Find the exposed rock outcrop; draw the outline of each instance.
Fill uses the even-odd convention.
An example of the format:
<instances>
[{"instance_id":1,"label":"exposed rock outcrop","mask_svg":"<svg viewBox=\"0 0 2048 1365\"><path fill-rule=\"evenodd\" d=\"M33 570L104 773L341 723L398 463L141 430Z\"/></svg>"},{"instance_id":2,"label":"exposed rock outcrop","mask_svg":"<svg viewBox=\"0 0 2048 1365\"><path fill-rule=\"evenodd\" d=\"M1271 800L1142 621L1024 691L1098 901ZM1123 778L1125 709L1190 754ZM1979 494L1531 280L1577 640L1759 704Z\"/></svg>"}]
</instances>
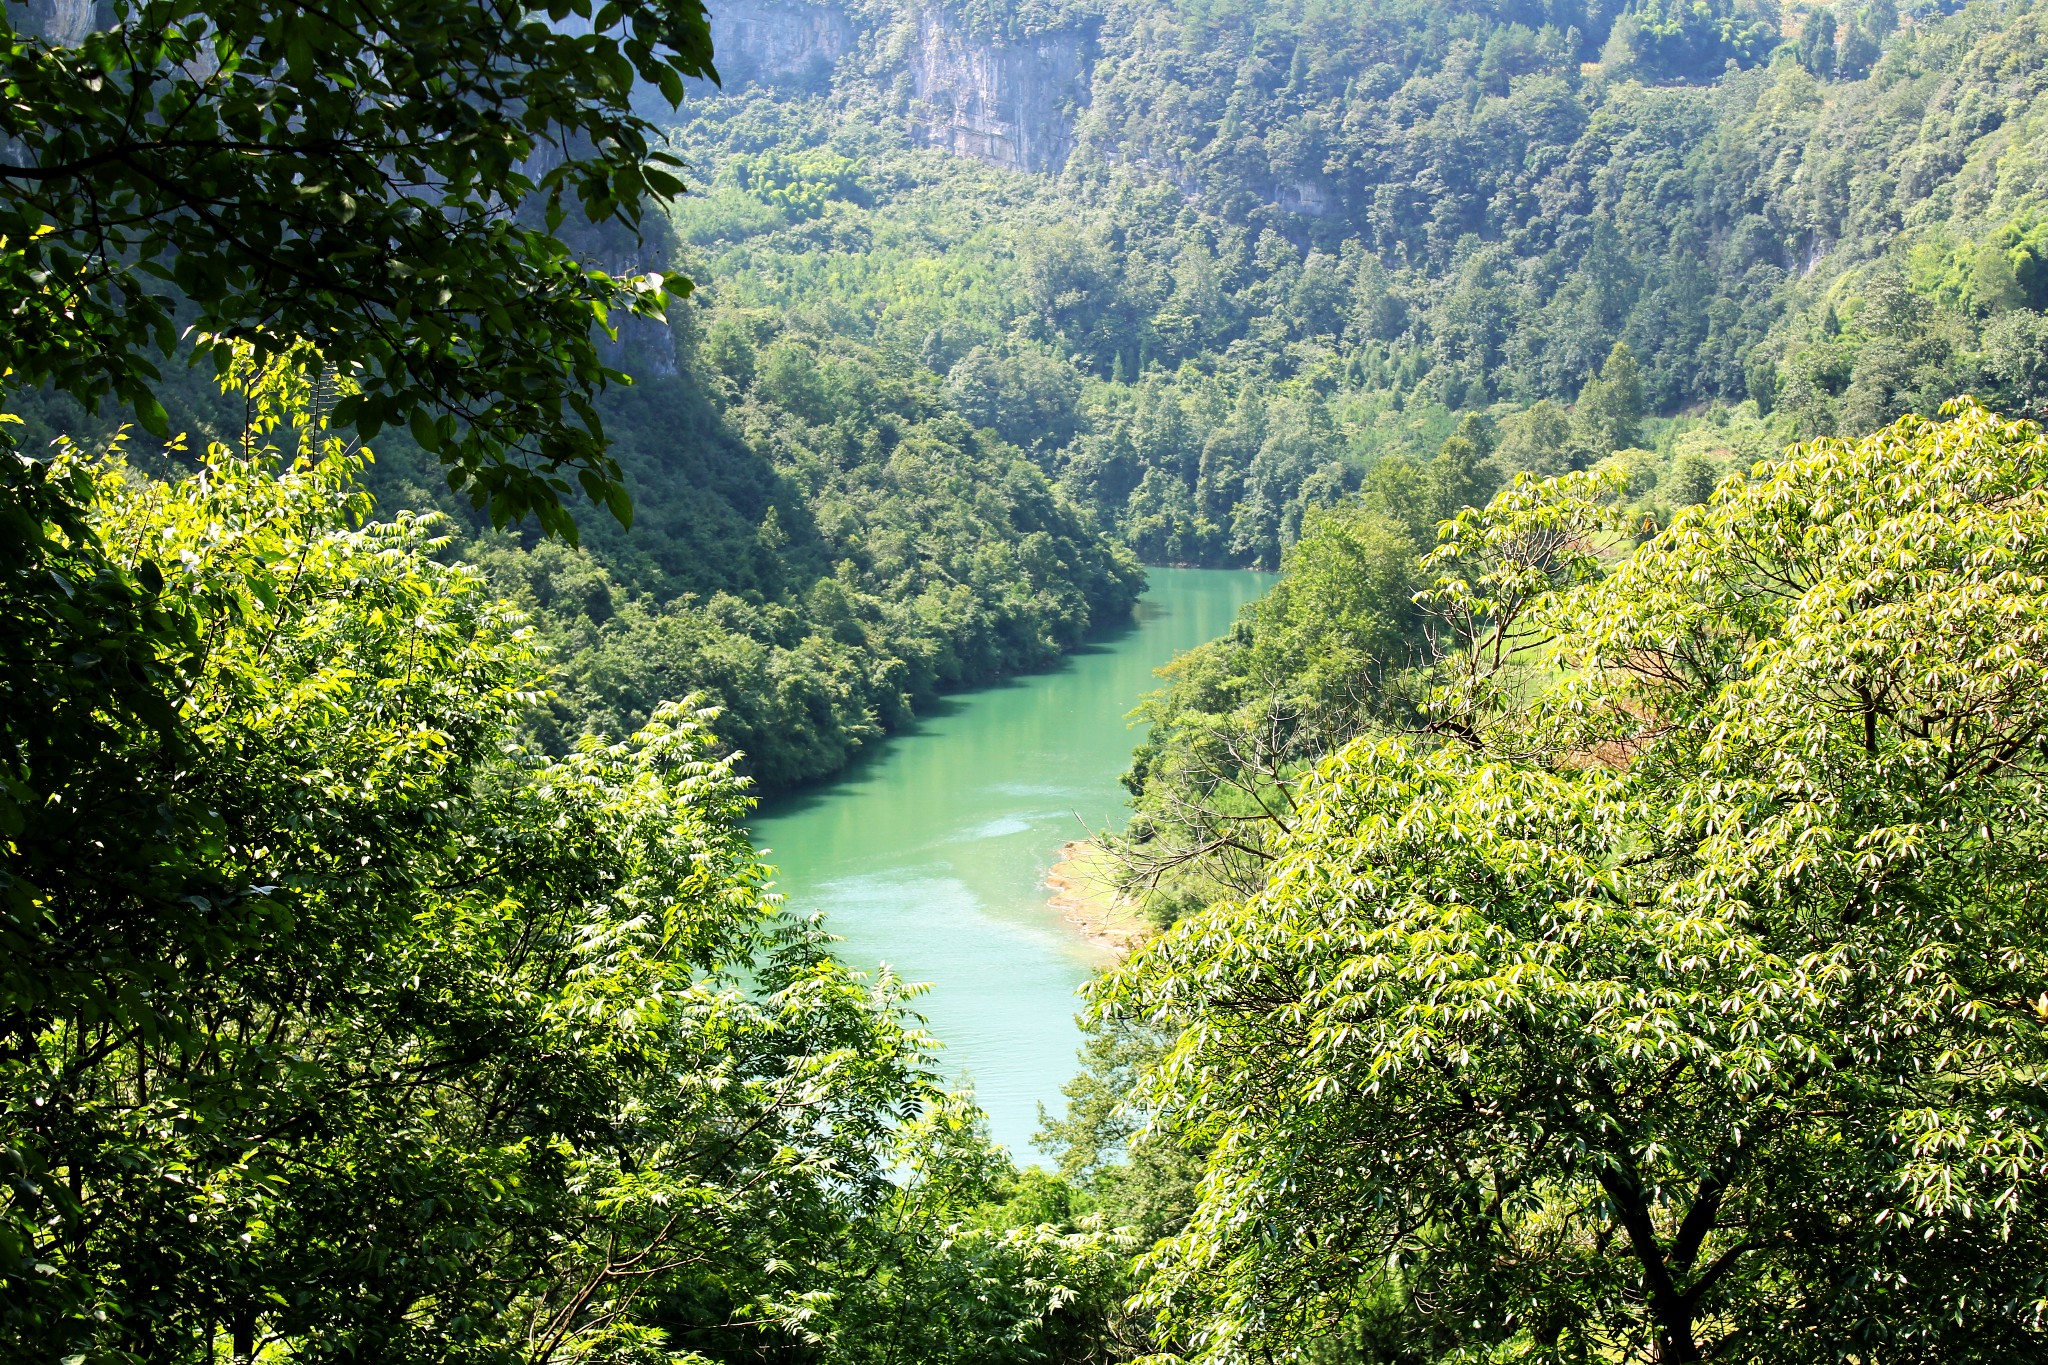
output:
<instances>
[{"instance_id":1,"label":"exposed rock outcrop","mask_svg":"<svg viewBox=\"0 0 2048 1365\"><path fill-rule=\"evenodd\" d=\"M725 87L733 90L747 84L823 87L838 62L853 50L856 35L852 19L837 5L808 3L803 0L713 0L711 18L716 64Z\"/></svg>"},{"instance_id":2,"label":"exposed rock outcrop","mask_svg":"<svg viewBox=\"0 0 2048 1365\"><path fill-rule=\"evenodd\" d=\"M76 46L88 33L112 27L115 18L112 5L102 0L25 0L8 8L19 12L9 16L19 32L40 37L59 46Z\"/></svg>"},{"instance_id":3,"label":"exposed rock outcrop","mask_svg":"<svg viewBox=\"0 0 2048 1365\"><path fill-rule=\"evenodd\" d=\"M928 7L919 14L916 46L910 55L913 95L910 117L912 136L929 145L1006 168L1056 172L1072 151L1075 113L1088 102L1092 43L1087 33L1061 30L1006 44L991 43L963 32L945 13Z\"/></svg>"},{"instance_id":4,"label":"exposed rock outcrop","mask_svg":"<svg viewBox=\"0 0 2048 1365\"><path fill-rule=\"evenodd\" d=\"M1334 205L1330 194L1322 184L1310 181L1303 181L1278 185L1271 203L1284 212L1307 217L1323 217L1333 211Z\"/></svg>"}]
</instances>

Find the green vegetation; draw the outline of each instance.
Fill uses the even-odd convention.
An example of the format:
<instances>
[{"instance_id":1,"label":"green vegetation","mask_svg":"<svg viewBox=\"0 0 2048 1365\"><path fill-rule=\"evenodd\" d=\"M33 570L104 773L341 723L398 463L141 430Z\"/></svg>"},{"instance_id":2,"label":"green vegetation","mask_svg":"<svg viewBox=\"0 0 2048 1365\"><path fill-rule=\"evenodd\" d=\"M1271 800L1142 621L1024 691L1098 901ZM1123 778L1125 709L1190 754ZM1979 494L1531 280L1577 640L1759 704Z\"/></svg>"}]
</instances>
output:
<instances>
[{"instance_id":1,"label":"green vegetation","mask_svg":"<svg viewBox=\"0 0 2048 1365\"><path fill-rule=\"evenodd\" d=\"M1137 579L1101 532L1149 562L1278 565L1311 513L1358 494L1395 500L1426 543L1436 513L1486 495L1486 479L1524 469L1553 474L1635 447L1636 493L1659 523L1722 474L1797 436L1864 431L1967 390L2021 412L2044 399L2038 89L2042 21L2031 5L1975 6L1952 18L1878 5L1850 12L1631 7L1632 38L1589 11L1351 5L1323 12L1241 4L1137 11L1068 4L1003 15L931 11L987 41L1075 33L1102 59L1060 177L999 172L909 145L898 59L920 19L907 8L876 4L851 15L868 40L819 94L760 87L692 95L675 146L705 181L633 244L574 223L560 231L580 252L698 278L699 292L670 306L671 336L631 319L597 354L640 381L596 402L638 520L630 537L586 516L587 558L539 548L530 534L465 539L460 551L531 611L569 668L530 735L558 754L583 733L624 736L665 700L698 689L726 710L720 733L766 790L823 777L945 689L1036 666L1122 613ZM407 433L386 433L370 483L387 507L437 506L484 528ZM1500 449L1461 499L1416 495L1407 481L1475 411ZM239 418L178 383L157 387L181 427L225 434ZM1882 38L1881 60L1819 55L1829 25ZM967 483L1004 490L1003 504L927 523ZM894 457L900 439L933 453L925 474ZM1005 446L1024 452L1051 486L1047 495ZM1620 344L1635 374L1601 375ZM1037 563L1025 592L1010 566ZM1797 37L1773 49L1768 22Z\"/></svg>"},{"instance_id":2,"label":"green vegetation","mask_svg":"<svg viewBox=\"0 0 2048 1365\"><path fill-rule=\"evenodd\" d=\"M726 1358L880 1359L944 1321L942 1360L1041 1359L1047 1342L1102 1332L1121 1295L1122 1243L1090 1225L1058 1182L1019 1180L960 1097L943 1094L900 983L849 976L816 924L777 918L739 821L749 804L690 701L661 708L629 739L546 758L511 745L514 724L549 676L532 632L478 570L439 561L434 517L367 523L353 448L308 409L315 386L286 368L241 377L255 422L242 443L208 448L195 474L168 484L68 451L40 464L8 455L5 488L0 915L0 1148L10 1181L0 1219L0 1353L9 1359L242 1360L328 1354L416 1361Z\"/></svg>"},{"instance_id":3,"label":"green vegetation","mask_svg":"<svg viewBox=\"0 0 2048 1365\"><path fill-rule=\"evenodd\" d=\"M2048 406L2048 5L1811 4L1195 0L788 4L760 22L842 21L850 42L827 80L686 88L711 58L699 6L566 2L539 14L468 6L28 5L7 19L0 279L7 298L0 500L0 1359L41 1360L1023 1362L2012 1361L2048 1347L2042 764L2048 753L2048 438L2023 418ZM1085 1071L1045 1130L1061 1172L1018 1171L941 1069L904 984L836 964L824 926L781 915L741 827L751 794L823 777L947 690L1046 665L1131 609L1145 562L1279 566L1279 586L1147 699L1122 857L1160 934L1096 987ZM1083 96L1016 102L1063 150L1043 175L970 163L932 149L951 52L999 83L1071 54ZM656 92L683 106L668 141L636 107Z\"/></svg>"},{"instance_id":4,"label":"green vegetation","mask_svg":"<svg viewBox=\"0 0 2048 1365\"><path fill-rule=\"evenodd\" d=\"M871 34L823 94L758 86L692 101L677 144L713 187L675 211L707 316L757 309L813 318L944 375L966 415L1022 448L1146 560L1276 566L1309 511L1356 491L1391 456L1426 463L1466 412L1484 412L1519 451L1510 466L1558 473L1640 445L1669 462L1689 430L1767 423L1753 450L1698 435L1694 452L1723 472L1787 439L1867 431L1966 391L2020 412L2042 401L2044 85L2048 39L2038 4L1974 3L1953 16L1885 4L1771 14L1738 6L1630 5L1616 14L1558 5L1161 4L1050 8L1018 32L1066 32L1099 58L1070 156L1056 178L993 170L913 146L900 54L938 22L997 41L1010 31L972 7L861 6L854 19ZM790 164L830 157L838 188L795 212L739 187L738 167L772 151ZM1617 343L1627 347L1636 375L1618 391L1600 377Z\"/></svg>"},{"instance_id":5,"label":"green vegetation","mask_svg":"<svg viewBox=\"0 0 2048 1365\"><path fill-rule=\"evenodd\" d=\"M752 381L743 391L686 351L684 375L645 380L608 403L608 422L638 505L635 531L592 525L583 551L484 532L461 549L525 610L562 664L554 694L525 718L535 743L565 753L581 734L628 735L665 699L699 691L724 712L715 729L760 788L773 791L834 773L866 742L906 723L941 692L1052 665L1095 627L1126 618L1144 579L1130 553L1113 544L1023 456L962 420L937 383L862 346L757 315L704 341ZM383 460L371 479L385 505L432 505L422 461L401 455Z\"/></svg>"},{"instance_id":6,"label":"green vegetation","mask_svg":"<svg viewBox=\"0 0 2048 1365\"><path fill-rule=\"evenodd\" d=\"M676 337L657 330L628 336L627 355L644 377L600 400L609 447L637 509L630 530L602 514L587 515L578 546L544 539L535 526L497 530L446 483L440 463L401 432L387 432L360 481L384 509L438 510L450 517L448 554L487 570L495 591L520 606L559 663L550 690L532 699L519 720L524 740L560 757L587 734L614 740L632 734L664 703L695 692L719 710L717 741L761 791L781 790L838 772L863 745L905 724L943 692L1049 666L1098 628L1126 619L1144 580L1135 559L1022 454L964 420L944 384L875 348L764 312L722 319L703 336L679 313ZM235 443L246 411L184 371L158 388L171 417L191 430ZM105 442L114 432L55 395L30 393L21 405L30 448L68 430ZM136 451L138 463L161 475L184 469L184 457L157 444ZM335 407L331 382L315 399Z\"/></svg>"},{"instance_id":7,"label":"green vegetation","mask_svg":"<svg viewBox=\"0 0 2048 1365\"><path fill-rule=\"evenodd\" d=\"M367 435L404 426L446 465L452 481L499 524L531 516L556 534L574 538L564 499L576 487L623 519L631 510L590 399L620 374L603 363L596 336L615 316L660 316L667 300L659 270L617 278L574 256L559 235L567 210L633 240L645 198L679 192L676 163L629 100L636 78L680 100L686 79L710 71L709 21L697 0L557 1L543 18L444 0L399 4L362 0L336 12L276 4L127 0L111 7L26 6L0 23L0 52L9 94L0 113L0 268L9 303L0 367L18 387L49 385L92 407L112 397L161 438L171 430L156 384L183 331L197 328L199 350L222 366L240 345L271 356L303 339L358 379L334 415Z\"/></svg>"},{"instance_id":8,"label":"green vegetation","mask_svg":"<svg viewBox=\"0 0 2048 1365\"><path fill-rule=\"evenodd\" d=\"M1204 1158L1191 1218L1151 1253L1144 1294L1166 1345L1195 1360L1306 1348L1347 1318L1364 1360L1533 1359L2005 1360L2043 1349L2038 1233L2048 1122L2038 1080L2048 1036L2039 909L2048 595L2048 437L1967 406L1944 424L1908 418L1860 442L1817 441L1732 480L1638 549L1609 478L1522 483L1446 526L1421 603L1439 627L1442 659L1423 735L1357 738L1296 779L1260 891L1189 915L1107 979L1096 1009L1169 1033L1137 1092L1158 1125Z\"/></svg>"}]
</instances>

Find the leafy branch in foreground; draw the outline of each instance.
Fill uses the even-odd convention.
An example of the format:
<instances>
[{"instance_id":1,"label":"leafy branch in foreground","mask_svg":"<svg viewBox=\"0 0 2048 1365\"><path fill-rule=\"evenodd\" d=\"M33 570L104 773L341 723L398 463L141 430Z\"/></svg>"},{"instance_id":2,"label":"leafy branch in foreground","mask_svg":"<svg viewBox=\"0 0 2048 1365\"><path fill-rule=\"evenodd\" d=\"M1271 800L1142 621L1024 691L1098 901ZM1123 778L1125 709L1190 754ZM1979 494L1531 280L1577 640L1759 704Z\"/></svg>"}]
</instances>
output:
<instances>
[{"instance_id":1,"label":"leafy branch in foreground","mask_svg":"<svg viewBox=\"0 0 2048 1365\"><path fill-rule=\"evenodd\" d=\"M527 630L474 569L441 563L429 520L368 523L351 475L362 457L295 403L311 386L275 372L245 381L259 417L244 453L215 442L195 475L168 485L69 453L44 466L9 455L4 593L0 805L0 1157L12 1179L0 1203L0 1357L188 1361L336 1351L388 1360L640 1359L681 1328L746 1319L886 1195L895 1128L928 1092L929 1042L906 1017L907 989L847 974L815 925L778 922L739 820L749 804L728 760L713 760L705 713L670 703L631 739L546 761L509 748L510 727L546 682Z\"/></svg>"},{"instance_id":2,"label":"leafy branch in foreground","mask_svg":"<svg viewBox=\"0 0 2048 1365\"><path fill-rule=\"evenodd\" d=\"M712 75L709 24L698 0L557 0L548 6L359 0L332 6L118 0L109 28L65 33L66 6L34 33L1 20L0 281L12 303L0 361L24 387L49 384L91 405L110 395L164 436L168 421L151 385L189 323L222 340L207 346L224 368L237 344L270 356L304 338L362 383L333 416L368 436L403 425L500 525L531 515L553 534L575 537L563 499L577 488L625 520L631 509L591 399L622 375L603 364L596 337L625 315L662 317L668 293L658 273L617 279L574 255L558 235L568 213L637 233L643 202L681 193L680 166L630 100L638 81L679 102L686 77Z\"/></svg>"},{"instance_id":3,"label":"leafy branch in foreground","mask_svg":"<svg viewBox=\"0 0 2048 1365\"><path fill-rule=\"evenodd\" d=\"M343 1356L393 1362L1078 1361L1116 1350L1131 1247L1050 1176L1016 1173L966 1096L937 1089L932 1043L909 1010L918 988L845 970L819 922L781 917L742 825L752 801L695 697L663 703L624 741L583 740L556 758L520 750L516 726L550 681L530 626L423 516L376 524L356 478L370 456L321 418L322 399L346 378L240 353L230 380L253 414L240 442L210 442L187 478L153 482L113 455L0 462L0 909L0 1361L190 1362Z\"/></svg>"}]
</instances>

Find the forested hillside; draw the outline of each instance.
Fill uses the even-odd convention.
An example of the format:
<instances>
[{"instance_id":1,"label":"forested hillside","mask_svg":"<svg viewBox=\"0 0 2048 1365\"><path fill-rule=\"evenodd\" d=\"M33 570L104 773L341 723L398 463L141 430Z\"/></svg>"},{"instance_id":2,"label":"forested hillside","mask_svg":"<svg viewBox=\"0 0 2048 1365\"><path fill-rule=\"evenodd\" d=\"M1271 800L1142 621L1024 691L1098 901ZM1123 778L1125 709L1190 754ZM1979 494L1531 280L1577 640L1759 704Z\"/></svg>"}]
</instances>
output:
<instances>
[{"instance_id":1,"label":"forested hillside","mask_svg":"<svg viewBox=\"0 0 2048 1365\"><path fill-rule=\"evenodd\" d=\"M488 512L448 486L439 463L406 430L381 433L362 483L386 509L437 509L453 517L459 533L451 552L486 569L562 661L548 696L527 710L521 727L528 740L562 754L583 734L630 735L664 701L699 692L722 710L716 733L760 791L774 791L837 772L866 743L903 723L942 692L1048 666L1095 628L1125 619L1144 581L1135 560L1021 454L968 423L941 383L879 350L821 329L763 338L760 355L729 362L743 386L701 360L680 304L677 331L644 326L614 349L637 374L595 401L630 504L630 527L602 508L582 508L577 547L544 537L532 523L493 528ZM200 371L178 369L159 390L177 430L230 436L246 418L243 403L223 401ZM60 396L34 395L22 408L32 443L69 430L105 439L113 427ZM178 471L183 461L151 443L141 461L157 473Z\"/></svg>"},{"instance_id":2,"label":"forested hillside","mask_svg":"<svg viewBox=\"0 0 2048 1365\"><path fill-rule=\"evenodd\" d=\"M2045 19L2025 3L1900 11L1884 0L1861 9L1496 5L1075 4L986 13L972 6L771 5L735 35L726 97L694 97L680 143L704 185L677 213L714 318L760 311L811 316L916 360L948 382L967 415L1019 444L1148 560L1275 564L1309 506L1334 502L1387 461L1427 462L1464 411L1484 411L1500 428L1499 469L1556 472L1638 445L1669 459L1687 430L1764 419L1773 439L1867 430L1966 390L2017 408L2040 402L2048 229L2043 227ZM1636 367L1620 408L1578 401L1618 342ZM1756 451L1704 429L1694 443L1727 465Z\"/></svg>"},{"instance_id":3,"label":"forested hillside","mask_svg":"<svg viewBox=\"0 0 2048 1365\"><path fill-rule=\"evenodd\" d=\"M783 0L709 14L693 0L563 0L542 14L448 0L304 5L31 1L0 19L0 983L0 1362L913 1365L1578 1362L1989 1365L2048 1355L2048 891L2048 435L2048 10L2038 0L1432 4L1369 0ZM1045 665L1130 612L1147 561L1277 567L1272 592L1165 676L1127 779L1135 817L1111 849L1157 932L1089 989L1086 1067L1043 1136L1060 1170L1019 1170L920 1026L914 985L836 961L828 924L784 910L743 829L757 793L825 776L946 690Z\"/></svg>"},{"instance_id":4,"label":"forested hillside","mask_svg":"<svg viewBox=\"0 0 2048 1365\"><path fill-rule=\"evenodd\" d=\"M963 420L939 384L869 348L828 334L802 333L765 340L740 393L714 370L644 378L603 408L635 502L632 530L590 517L581 552L525 536L487 533L462 549L529 613L563 663L553 698L526 721L535 740L560 752L584 732L621 736L638 727L662 700L700 691L723 710L716 730L764 792L835 773L865 743L904 724L941 692L1049 666L1098 627L1126 619L1144 579L1134 560L1019 453ZM388 506L462 505L435 491L435 472L401 456L388 456L369 482Z\"/></svg>"},{"instance_id":5,"label":"forested hillside","mask_svg":"<svg viewBox=\"0 0 2048 1365\"><path fill-rule=\"evenodd\" d=\"M1733 7L1063 4L1027 8L784 0L719 20L725 92L697 82L677 112L647 89L693 188L635 240L613 227L571 233L577 248L620 271L685 269L698 290L667 305L669 328L633 318L601 357L638 381L594 399L636 510L630 535L605 514L581 517L583 553L540 546L533 531L466 544L572 662L529 732L558 751L582 731L622 735L678 690L704 689L727 710L719 731L766 790L828 774L945 689L1043 665L1125 611L1139 578L1108 537L1145 562L1277 566L1309 511L1357 493L1396 503L1418 533L1519 470L1558 473L1630 448L1646 515L1665 517L1726 471L1791 438L1865 431L1964 391L2022 412L2048 399L2048 218L2042 217L2044 16L2028 4L1773 10ZM391 506L439 505L483 532L491 521L446 488L418 428L384 434L368 484ZM233 430L207 385L174 373L163 397L182 428ZM1459 470L1431 463L1468 413L1480 460ZM78 421L31 396L24 409L39 436Z\"/></svg>"}]
</instances>

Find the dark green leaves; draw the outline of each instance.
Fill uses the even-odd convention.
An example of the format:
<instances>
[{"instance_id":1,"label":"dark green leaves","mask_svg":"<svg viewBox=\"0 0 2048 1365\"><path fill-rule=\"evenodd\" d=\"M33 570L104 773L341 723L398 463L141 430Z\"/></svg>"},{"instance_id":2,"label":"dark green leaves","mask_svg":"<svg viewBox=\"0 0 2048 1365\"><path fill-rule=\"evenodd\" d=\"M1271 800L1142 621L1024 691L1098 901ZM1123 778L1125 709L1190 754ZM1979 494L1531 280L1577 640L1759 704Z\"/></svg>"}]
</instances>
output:
<instances>
[{"instance_id":1,"label":"dark green leaves","mask_svg":"<svg viewBox=\"0 0 2048 1365\"><path fill-rule=\"evenodd\" d=\"M662 316L664 290L586 268L553 236L565 197L632 249L643 200L681 191L648 123L629 107L636 80L679 97L684 77L712 75L708 23L696 0L563 5L553 28L496 5L366 3L329 11L245 3L200 6L151 0L119 6L113 28L69 38L9 27L0 36L0 129L16 150L0 174L0 270L23 311L0 350L17 383L52 384L90 403L112 397L160 436L168 427L149 385L183 324L272 353L303 337L362 382L363 396L340 413L368 431L428 420L450 479L502 524L534 516L553 534L572 535L560 472L591 475L615 515L624 504L588 395L623 377L600 361L595 337L609 315Z\"/></svg>"}]
</instances>

